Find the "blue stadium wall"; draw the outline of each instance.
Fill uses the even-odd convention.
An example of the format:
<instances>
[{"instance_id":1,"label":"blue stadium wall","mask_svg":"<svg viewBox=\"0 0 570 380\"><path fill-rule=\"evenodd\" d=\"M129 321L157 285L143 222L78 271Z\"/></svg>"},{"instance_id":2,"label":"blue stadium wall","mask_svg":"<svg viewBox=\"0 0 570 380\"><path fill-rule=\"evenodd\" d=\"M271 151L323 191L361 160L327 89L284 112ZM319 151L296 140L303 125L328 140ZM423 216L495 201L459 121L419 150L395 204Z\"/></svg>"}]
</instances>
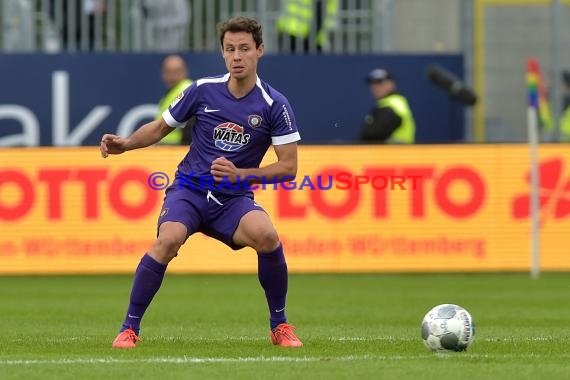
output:
<instances>
[{"instance_id":1,"label":"blue stadium wall","mask_svg":"<svg viewBox=\"0 0 570 380\"><path fill-rule=\"evenodd\" d=\"M24 54L20 55L3 55L0 60L0 145L6 145L6 141L15 141L17 145L96 145L103 133L116 132L120 126L124 132L150 119L155 105L165 91L159 75L162 54L87 54L67 55ZM397 78L399 91L408 97L417 122L417 141L421 143L452 142L462 141L464 132L464 109L448 99L447 95L428 81L425 76L425 68L432 63L438 63L463 79L463 57L459 55L362 55L340 56L314 55L305 56L295 55L287 56L265 55L258 70L260 77L285 94L294 108L304 144L353 143L357 141L363 117L374 103L363 78L370 69L381 66L393 71ZM192 79L226 72L219 54L186 54ZM27 137L18 138L24 131Z\"/></svg>"}]
</instances>

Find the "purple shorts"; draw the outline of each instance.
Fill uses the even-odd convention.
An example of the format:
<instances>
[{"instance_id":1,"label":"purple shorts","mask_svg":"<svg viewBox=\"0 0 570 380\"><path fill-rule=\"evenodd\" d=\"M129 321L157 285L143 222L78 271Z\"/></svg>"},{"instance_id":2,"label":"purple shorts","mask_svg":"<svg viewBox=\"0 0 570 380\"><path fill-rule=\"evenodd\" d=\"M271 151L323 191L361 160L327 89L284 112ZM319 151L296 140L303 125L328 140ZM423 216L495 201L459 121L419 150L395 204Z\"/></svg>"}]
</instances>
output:
<instances>
[{"instance_id":1,"label":"purple shorts","mask_svg":"<svg viewBox=\"0 0 570 380\"><path fill-rule=\"evenodd\" d=\"M245 248L233 243L232 239L242 217L252 210L266 211L251 198L246 195L240 195L232 196L206 190L197 190L173 185L166 190L163 206L158 219L157 232L161 224L168 221L183 223L187 229L187 238L196 232L201 232L224 243L235 250Z\"/></svg>"}]
</instances>

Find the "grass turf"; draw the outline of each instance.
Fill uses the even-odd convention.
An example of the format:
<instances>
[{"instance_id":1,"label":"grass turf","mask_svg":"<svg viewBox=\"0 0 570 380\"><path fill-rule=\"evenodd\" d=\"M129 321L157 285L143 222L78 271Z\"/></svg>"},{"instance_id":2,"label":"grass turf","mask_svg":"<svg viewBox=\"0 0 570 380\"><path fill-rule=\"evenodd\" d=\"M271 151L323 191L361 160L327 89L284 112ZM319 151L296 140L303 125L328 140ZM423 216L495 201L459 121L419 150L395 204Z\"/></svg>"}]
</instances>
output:
<instances>
[{"instance_id":1,"label":"grass turf","mask_svg":"<svg viewBox=\"0 0 570 380\"><path fill-rule=\"evenodd\" d=\"M167 275L162 287L145 316L142 333L143 342L135 350L112 350L110 346L126 310L132 276L0 277L0 379L89 379L112 378L160 379L215 378L248 379L284 378L338 379L369 378L394 379L440 379L448 376L483 379L565 379L570 377L569 323L570 311L568 274L545 274L536 281L525 274L417 274L413 275L291 275L287 313L305 347L298 349L287 349L271 346L268 337L267 309L262 291L254 275L210 276L189 276ZM420 339L420 322L427 310L439 303L457 303L471 312L477 327L475 344L465 353L435 354L427 351Z\"/></svg>"}]
</instances>

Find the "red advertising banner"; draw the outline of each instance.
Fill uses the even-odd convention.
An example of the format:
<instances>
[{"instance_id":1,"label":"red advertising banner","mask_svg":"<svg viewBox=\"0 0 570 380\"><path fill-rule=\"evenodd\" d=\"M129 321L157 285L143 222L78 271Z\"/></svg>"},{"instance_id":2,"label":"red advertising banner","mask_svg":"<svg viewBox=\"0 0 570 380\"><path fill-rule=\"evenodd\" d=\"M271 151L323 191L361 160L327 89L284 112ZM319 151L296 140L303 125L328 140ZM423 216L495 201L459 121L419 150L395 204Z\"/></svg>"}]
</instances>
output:
<instances>
[{"instance_id":1,"label":"red advertising banner","mask_svg":"<svg viewBox=\"0 0 570 380\"><path fill-rule=\"evenodd\" d=\"M528 270L530 266L529 156L527 147L522 145L466 145L426 146L300 146L298 175L294 183L267 186L256 190L256 200L270 214L283 242L291 272L395 272ZM153 188L172 178L177 164L187 151L183 148L153 147L103 159L96 148L76 148L0 149L0 273L103 273L132 272L142 255L152 244L156 235L156 223L164 192ZM570 257L563 238L570 228L570 149L562 144L540 147L541 265L543 270L570 270ZM249 248L235 252L214 240L197 233L189 239L169 267L169 271L187 273L256 272L256 255ZM266 158L266 164L276 159L271 152ZM160 178L152 177L157 172L165 173Z\"/></svg>"}]
</instances>

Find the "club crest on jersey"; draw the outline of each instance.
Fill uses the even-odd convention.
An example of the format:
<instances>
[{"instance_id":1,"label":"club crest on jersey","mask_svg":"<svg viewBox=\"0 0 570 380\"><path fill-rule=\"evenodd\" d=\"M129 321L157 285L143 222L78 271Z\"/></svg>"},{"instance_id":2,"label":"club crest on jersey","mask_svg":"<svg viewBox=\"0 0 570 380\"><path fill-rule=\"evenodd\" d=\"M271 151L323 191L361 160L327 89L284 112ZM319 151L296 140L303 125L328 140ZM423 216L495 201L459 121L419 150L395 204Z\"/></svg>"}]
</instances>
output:
<instances>
[{"instance_id":1,"label":"club crest on jersey","mask_svg":"<svg viewBox=\"0 0 570 380\"><path fill-rule=\"evenodd\" d=\"M229 122L224 123L220 124L214 128L213 137L215 144L215 146L225 151L235 151L239 149L248 143L250 138L250 134L244 133L244 129L242 126Z\"/></svg>"},{"instance_id":2,"label":"club crest on jersey","mask_svg":"<svg viewBox=\"0 0 570 380\"><path fill-rule=\"evenodd\" d=\"M183 91L179 93L175 99L171 102L170 107L174 107L183 97L184 96L184 92Z\"/></svg>"},{"instance_id":3,"label":"club crest on jersey","mask_svg":"<svg viewBox=\"0 0 570 380\"><path fill-rule=\"evenodd\" d=\"M261 125L262 119L260 116L256 115L249 115L248 118L248 125L253 128L255 128Z\"/></svg>"}]
</instances>

